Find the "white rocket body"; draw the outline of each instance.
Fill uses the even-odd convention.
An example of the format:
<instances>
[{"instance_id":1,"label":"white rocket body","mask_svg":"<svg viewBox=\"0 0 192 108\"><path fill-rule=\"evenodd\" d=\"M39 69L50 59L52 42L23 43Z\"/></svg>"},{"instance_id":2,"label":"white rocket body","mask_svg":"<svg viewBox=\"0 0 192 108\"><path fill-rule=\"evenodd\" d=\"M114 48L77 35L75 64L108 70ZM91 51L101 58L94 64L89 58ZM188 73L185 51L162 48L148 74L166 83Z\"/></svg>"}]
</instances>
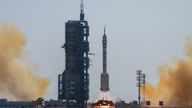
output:
<instances>
[{"instance_id":1,"label":"white rocket body","mask_svg":"<svg viewBox=\"0 0 192 108\"><path fill-rule=\"evenodd\" d=\"M101 74L101 86L100 90L104 92L108 92L109 90L109 74L107 72L107 37L105 33L105 29L104 28L104 33L102 41L103 51L103 72Z\"/></svg>"}]
</instances>

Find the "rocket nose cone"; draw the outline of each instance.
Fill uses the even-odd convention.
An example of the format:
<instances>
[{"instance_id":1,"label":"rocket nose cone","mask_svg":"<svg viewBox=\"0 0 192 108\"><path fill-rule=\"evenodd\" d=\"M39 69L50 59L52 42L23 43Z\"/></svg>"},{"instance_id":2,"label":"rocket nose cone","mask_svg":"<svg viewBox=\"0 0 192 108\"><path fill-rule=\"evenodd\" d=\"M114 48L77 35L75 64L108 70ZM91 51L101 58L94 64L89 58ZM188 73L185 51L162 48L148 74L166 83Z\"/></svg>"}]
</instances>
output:
<instances>
[{"instance_id":1,"label":"rocket nose cone","mask_svg":"<svg viewBox=\"0 0 192 108\"><path fill-rule=\"evenodd\" d=\"M103 36L103 40L107 40L107 37L105 33Z\"/></svg>"},{"instance_id":2,"label":"rocket nose cone","mask_svg":"<svg viewBox=\"0 0 192 108\"><path fill-rule=\"evenodd\" d=\"M103 39L108 37L106 35L106 30L104 26L104 30Z\"/></svg>"}]
</instances>

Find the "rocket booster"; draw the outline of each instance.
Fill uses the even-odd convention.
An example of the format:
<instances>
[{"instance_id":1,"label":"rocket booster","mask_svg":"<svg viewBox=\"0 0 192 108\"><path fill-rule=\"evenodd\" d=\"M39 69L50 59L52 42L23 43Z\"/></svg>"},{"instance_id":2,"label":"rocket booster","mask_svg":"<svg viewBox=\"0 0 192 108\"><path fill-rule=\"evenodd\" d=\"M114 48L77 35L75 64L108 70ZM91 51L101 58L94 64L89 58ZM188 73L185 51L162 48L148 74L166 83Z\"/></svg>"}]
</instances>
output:
<instances>
[{"instance_id":1,"label":"rocket booster","mask_svg":"<svg viewBox=\"0 0 192 108\"><path fill-rule=\"evenodd\" d=\"M100 90L104 92L110 91L109 90L109 76L107 72L107 37L105 31L105 27L104 29L104 33L102 41L103 51L103 72L101 74L101 86Z\"/></svg>"}]
</instances>

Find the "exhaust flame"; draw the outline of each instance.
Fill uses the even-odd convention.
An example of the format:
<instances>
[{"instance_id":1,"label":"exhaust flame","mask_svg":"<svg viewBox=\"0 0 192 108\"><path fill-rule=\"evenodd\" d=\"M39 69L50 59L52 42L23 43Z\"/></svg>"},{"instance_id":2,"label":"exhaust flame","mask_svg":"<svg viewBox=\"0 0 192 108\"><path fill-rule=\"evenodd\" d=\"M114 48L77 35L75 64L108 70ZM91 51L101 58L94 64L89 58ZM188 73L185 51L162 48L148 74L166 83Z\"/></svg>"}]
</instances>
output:
<instances>
[{"instance_id":1,"label":"exhaust flame","mask_svg":"<svg viewBox=\"0 0 192 108\"><path fill-rule=\"evenodd\" d=\"M109 92L106 92L100 91L98 98L98 100L112 100L112 99Z\"/></svg>"},{"instance_id":2,"label":"exhaust flame","mask_svg":"<svg viewBox=\"0 0 192 108\"><path fill-rule=\"evenodd\" d=\"M167 106L180 106L184 107L191 106L192 104L192 85L191 87L192 81L192 38L187 39L186 52L187 57L188 58L184 59L175 60L173 64L169 66L161 66L159 69L159 75L160 79L158 84L157 86L153 86L150 84L146 84L145 89L145 96L146 100L149 100L153 102L151 103L158 103L158 101L164 101L164 104ZM143 86L142 91L144 91L144 87Z\"/></svg>"},{"instance_id":3,"label":"exhaust flame","mask_svg":"<svg viewBox=\"0 0 192 108\"><path fill-rule=\"evenodd\" d=\"M49 80L33 75L30 69L24 64L22 60L21 60L25 52L24 49L25 43L26 45L26 40L23 34L17 28L10 25L0 25L0 97L7 98L13 100L33 100L44 95L49 84Z\"/></svg>"}]
</instances>

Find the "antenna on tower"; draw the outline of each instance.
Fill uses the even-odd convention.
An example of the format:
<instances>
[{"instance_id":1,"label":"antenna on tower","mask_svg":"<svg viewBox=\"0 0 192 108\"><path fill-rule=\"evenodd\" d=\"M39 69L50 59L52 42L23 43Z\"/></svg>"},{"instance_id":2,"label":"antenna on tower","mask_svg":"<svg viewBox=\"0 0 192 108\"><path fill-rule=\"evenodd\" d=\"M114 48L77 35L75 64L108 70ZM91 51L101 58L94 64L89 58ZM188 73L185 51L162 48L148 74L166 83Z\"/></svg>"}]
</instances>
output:
<instances>
[{"instance_id":1,"label":"antenna on tower","mask_svg":"<svg viewBox=\"0 0 192 108\"><path fill-rule=\"evenodd\" d=\"M81 0L81 6L80 4L81 12L82 14L84 10L84 5L83 0Z\"/></svg>"},{"instance_id":2,"label":"antenna on tower","mask_svg":"<svg viewBox=\"0 0 192 108\"><path fill-rule=\"evenodd\" d=\"M81 0L80 9L80 20L84 20L84 5L83 0Z\"/></svg>"}]
</instances>

